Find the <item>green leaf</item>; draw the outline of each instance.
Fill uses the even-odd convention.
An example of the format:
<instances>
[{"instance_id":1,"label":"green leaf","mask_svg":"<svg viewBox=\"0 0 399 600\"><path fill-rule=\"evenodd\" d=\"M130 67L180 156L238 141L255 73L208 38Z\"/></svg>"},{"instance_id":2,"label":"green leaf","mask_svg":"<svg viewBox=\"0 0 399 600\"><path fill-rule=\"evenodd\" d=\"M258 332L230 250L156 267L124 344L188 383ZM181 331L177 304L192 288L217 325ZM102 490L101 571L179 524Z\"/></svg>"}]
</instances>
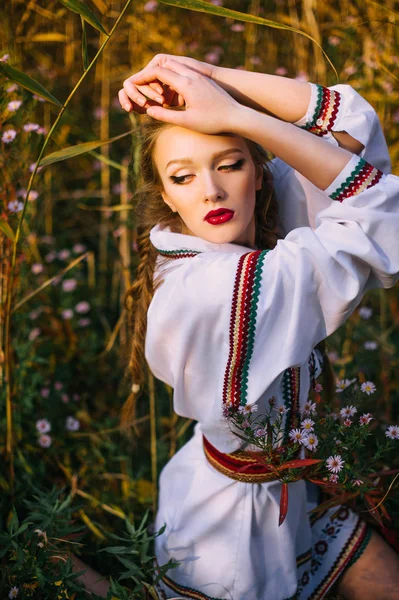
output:
<instances>
[{"instance_id":1,"label":"green leaf","mask_svg":"<svg viewBox=\"0 0 399 600\"><path fill-rule=\"evenodd\" d=\"M289 31L299 34L306 37L318 46L322 51L328 62L332 67L338 80L338 74L333 64L319 43L309 34L299 29L274 21L261 17L214 5L203 0L159 0L161 3L187 9L206 13L256 24Z\"/></svg>"},{"instance_id":2,"label":"green leaf","mask_svg":"<svg viewBox=\"0 0 399 600\"><path fill-rule=\"evenodd\" d=\"M82 16L81 15L82 35L82 54L83 68L85 72L88 68L89 64L88 56L87 41L85 22Z\"/></svg>"},{"instance_id":3,"label":"green leaf","mask_svg":"<svg viewBox=\"0 0 399 600\"><path fill-rule=\"evenodd\" d=\"M128 170L127 166L118 163L99 153L93 151L89 153L89 154L98 160L120 171L127 172Z\"/></svg>"},{"instance_id":4,"label":"green leaf","mask_svg":"<svg viewBox=\"0 0 399 600\"><path fill-rule=\"evenodd\" d=\"M129 131L113 138L104 141L98 140L74 145L52 153L42 158L38 166L45 166L77 156L91 151L103 145L111 143L124 137L131 134L133 131L129 130Z\"/></svg>"},{"instance_id":5,"label":"green leaf","mask_svg":"<svg viewBox=\"0 0 399 600\"><path fill-rule=\"evenodd\" d=\"M8 222L1 220L0 221L0 231L2 231L7 237L13 241L14 241L15 237L15 235L12 229L8 223Z\"/></svg>"},{"instance_id":6,"label":"green leaf","mask_svg":"<svg viewBox=\"0 0 399 600\"><path fill-rule=\"evenodd\" d=\"M25 531L33 522L29 521L28 522L24 522L17 530L13 535L13 537L19 535Z\"/></svg>"},{"instance_id":7,"label":"green leaf","mask_svg":"<svg viewBox=\"0 0 399 600\"><path fill-rule=\"evenodd\" d=\"M11 80L28 90L44 98L53 104L57 106L62 107L63 105L39 83L18 69L9 65L5 63L0 63L0 72L2 73Z\"/></svg>"},{"instance_id":8,"label":"green leaf","mask_svg":"<svg viewBox=\"0 0 399 600\"><path fill-rule=\"evenodd\" d=\"M108 36L108 34L99 21L93 12L80 0L59 0L63 5L72 11L78 14L91 25L96 29Z\"/></svg>"}]
</instances>

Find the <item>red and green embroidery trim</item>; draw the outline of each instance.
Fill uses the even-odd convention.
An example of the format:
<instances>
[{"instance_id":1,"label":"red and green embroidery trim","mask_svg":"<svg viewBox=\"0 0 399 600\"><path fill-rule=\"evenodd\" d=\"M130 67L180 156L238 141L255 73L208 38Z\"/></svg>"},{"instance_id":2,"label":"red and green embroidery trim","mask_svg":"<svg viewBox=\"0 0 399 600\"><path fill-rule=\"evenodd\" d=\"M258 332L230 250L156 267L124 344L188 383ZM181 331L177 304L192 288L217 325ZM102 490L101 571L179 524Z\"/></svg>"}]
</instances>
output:
<instances>
[{"instance_id":1,"label":"red and green embroidery trim","mask_svg":"<svg viewBox=\"0 0 399 600\"><path fill-rule=\"evenodd\" d=\"M283 380L282 384L283 390L284 405L287 410L285 417L284 437L283 444L289 444L289 432L299 426L298 425L300 420L300 404L299 400L300 392L300 367L293 367L285 370L283 376Z\"/></svg>"},{"instance_id":2,"label":"red and green embroidery trim","mask_svg":"<svg viewBox=\"0 0 399 600\"><path fill-rule=\"evenodd\" d=\"M160 255L175 259L194 257L201 253L201 251L198 251L189 249L171 250L169 251L156 248L157 251Z\"/></svg>"},{"instance_id":3,"label":"red and green embroidery trim","mask_svg":"<svg viewBox=\"0 0 399 600\"><path fill-rule=\"evenodd\" d=\"M319 585L309 597L308 600L321 600L336 580L351 563L355 556L360 556L369 540L369 528L366 522L359 518L357 523L351 535L327 574Z\"/></svg>"},{"instance_id":4,"label":"red and green embroidery trim","mask_svg":"<svg viewBox=\"0 0 399 600\"><path fill-rule=\"evenodd\" d=\"M303 126L301 128L305 129L321 137L327 134L333 128L338 115L341 99L341 94L334 90L324 87L319 84L312 84L317 86L317 100L314 114L311 120Z\"/></svg>"},{"instance_id":5,"label":"red and green embroidery trim","mask_svg":"<svg viewBox=\"0 0 399 600\"><path fill-rule=\"evenodd\" d=\"M245 405L247 400L248 375L249 365L253 351L255 335L256 319L257 308L261 283L261 276L264 260L268 250L247 252L240 257L237 269L233 293L232 307L230 321L230 331L229 336L230 350L224 378L223 395L223 405L232 406L237 409L239 405Z\"/></svg>"},{"instance_id":6,"label":"red and green embroidery trim","mask_svg":"<svg viewBox=\"0 0 399 600\"><path fill-rule=\"evenodd\" d=\"M373 186L376 185L383 175L382 171L374 167L364 160L363 158L359 157L358 163L347 179L339 186L337 190L329 195L331 199L341 202L347 198L356 195Z\"/></svg>"},{"instance_id":7,"label":"red and green embroidery trim","mask_svg":"<svg viewBox=\"0 0 399 600\"><path fill-rule=\"evenodd\" d=\"M211 597L201 592L190 587L185 586L178 584L164 574L162 580L168 587L177 592L182 594L186 597L191 598L198 600L221 600L223 599Z\"/></svg>"}]
</instances>

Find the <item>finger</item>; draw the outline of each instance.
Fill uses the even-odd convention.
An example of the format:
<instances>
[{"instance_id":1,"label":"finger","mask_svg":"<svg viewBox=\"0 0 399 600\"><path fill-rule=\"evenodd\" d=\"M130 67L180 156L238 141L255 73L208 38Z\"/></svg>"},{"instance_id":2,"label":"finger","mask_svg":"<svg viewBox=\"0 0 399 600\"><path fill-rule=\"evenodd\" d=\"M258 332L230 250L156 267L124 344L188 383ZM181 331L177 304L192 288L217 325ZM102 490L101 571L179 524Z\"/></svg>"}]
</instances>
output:
<instances>
[{"instance_id":1,"label":"finger","mask_svg":"<svg viewBox=\"0 0 399 600\"><path fill-rule=\"evenodd\" d=\"M180 70L183 66L174 61L174 64L169 68L157 66L144 72L135 74L131 79L133 79L135 85L143 85L157 78L162 82L170 85L173 89L179 93L183 91L184 84L187 82L187 77L180 74ZM196 75L194 72L187 69L190 74L190 78ZM134 84L129 80L128 83L132 85Z\"/></svg>"},{"instance_id":2,"label":"finger","mask_svg":"<svg viewBox=\"0 0 399 600\"><path fill-rule=\"evenodd\" d=\"M164 91L164 89L160 82L152 82L149 84L158 94L163 95Z\"/></svg>"},{"instance_id":3,"label":"finger","mask_svg":"<svg viewBox=\"0 0 399 600\"><path fill-rule=\"evenodd\" d=\"M120 104L122 108L128 111L132 108L132 104L124 89L120 89L118 93L118 97Z\"/></svg>"},{"instance_id":4,"label":"finger","mask_svg":"<svg viewBox=\"0 0 399 600\"><path fill-rule=\"evenodd\" d=\"M118 92L118 95L119 101L123 109L129 112L133 109L136 112L140 114L145 114L146 112L146 108L142 107L135 103L131 101L124 90L123 89Z\"/></svg>"},{"instance_id":5,"label":"finger","mask_svg":"<svg viewBox=\"0 0 399 600\"><path fill-rule=\"evenodd\" d=\"M154 91L150 86L146 84L141 86L137 86L132 83L130 78L124 81L123 86L126 94L132 101L141 106L144 106L148 103L146 95L149 99L162 104L164 100L163 96Z\"/></svg>"},{"instance_id":6,"label":"finger","mask_svg":"<svg viewBox=\"0 0 399 600\"><path fill-rule=\"evenodd\" d=\"M165 122L184 127L185 120L185 116L184 111L177 111L170 109L157 106L152 106L147 109L147 114L153 118L160 121Z\"/></svg>"},{"instance_id":7,"label":"finger","mask_svg":"<svg viewBox=\"0 0 399 600\"><path fill-rule=\"evenodd\" d=\"M161 104L163 103L165 94L163 88L161 93L160 93L152 88L150 84L146 85L140 86L136 86L138 91L144 99L146 102L147 98L152 100Z\"/></svg>"}]
</instances>

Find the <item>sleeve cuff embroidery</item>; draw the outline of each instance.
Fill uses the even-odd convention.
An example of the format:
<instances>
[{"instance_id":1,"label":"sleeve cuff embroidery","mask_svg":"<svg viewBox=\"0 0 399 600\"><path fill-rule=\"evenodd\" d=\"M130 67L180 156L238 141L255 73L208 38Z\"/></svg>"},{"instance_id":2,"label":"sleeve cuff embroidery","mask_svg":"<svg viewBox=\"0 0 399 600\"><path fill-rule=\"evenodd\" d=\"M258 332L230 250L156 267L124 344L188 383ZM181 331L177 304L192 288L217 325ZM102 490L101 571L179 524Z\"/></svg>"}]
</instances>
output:
<instances>
[{"instance_id":1,"label":"sleeve cuff embroidery","mask_svg":"<svg viewBox=\"0 0 399 600\"><path fill-rule=\"evenodd\" d=\"M362 158L354 154L349 162L336 178L324 192L327 195L332 199L340 202L349 197L354 196L377 184L381 178L383 174L380 170L371 165Z\"/></svg>"},{"instance_id":2,"label":"sleeve cuff embroidery","mask_svg":"<svg viewBox=\"0 0 399 600\"><path fill-rule=\"evenodd\" d=\"M294 124L315 134L321 137L325 135L334 128L338 116L341 103L341 94L337 91L324 87L319 84L310 83L311 87L311 96L307 112L305 116Z\"/></svg>"}]
</instances>

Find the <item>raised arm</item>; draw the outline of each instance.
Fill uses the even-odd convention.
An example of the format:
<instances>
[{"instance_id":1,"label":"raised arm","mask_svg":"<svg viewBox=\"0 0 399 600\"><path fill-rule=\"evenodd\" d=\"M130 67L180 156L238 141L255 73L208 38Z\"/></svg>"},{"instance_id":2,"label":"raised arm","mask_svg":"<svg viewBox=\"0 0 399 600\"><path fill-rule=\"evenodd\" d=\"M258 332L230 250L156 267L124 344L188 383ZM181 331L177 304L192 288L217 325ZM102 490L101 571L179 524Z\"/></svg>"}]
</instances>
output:
<instances>
[{"instance_id":1,"label":"raised arm","mask_svg":"<svg viewBox=\"0 0 399 600\"><path fill-rule=\"evenodd\" d=\"M346 107L341 105L355 101L355 111L373 113L372 107L348 85L340 85L329 88L275 75L245 71L212 65L189 57L163 54L157 54L142 71L157 66L163 66L170 58L188 67L194 71L210 78L231 95L237 102L280 119L296 124L305 118L323 123L317 129L330 130L340 146L354 153L360 153L364 147L363 143L338 126L337 116L341 116ZM178 99L170 90L163 89L157 81L145 86L139 86L137 91L130 77L124 81L124 89L120 91L120 100L123 107L130 111L131 99L135 102L140 98L144 104L146 95L151 100L156 101L156 96L160 94L162 101L172 106L181 103L182 99ZM316 103L314 105L314 96L319 96ZM350 90L356 98L350 98ZM140 112L145 112L145 105Z\"/></svg>"},{"instance_id":2,"label":"raised arm","mask_svg":"<svg viewBox=\"0 0 399 600\"><path fill-rule=\"evenodd\" d=\"M235 111L230 114L230 124L228 130L254 141L270 151L305 177L320 189L325 190L348 163L353 155L345 149L328 144L321 138L311 135L306 131L270 116L238 104Z\"/></svg>"},{"instance_id":3,"label":"raised arm","mask_svg":"<svg viewBox=\"0 0 399 600\"><path fill-rule=\"evenodd\" d=\"M240 104L228 93L210 79L194 72L186 66L171 59L162 67L145 70L131 78L136 85L145 84L159 80L171 87L185 99L185 110L175 110L158 106L152 106L147 109L147 114L159 120L207 134L220 134L231 132L253 140L269 150L321 189L326 189L351 158L352 154L344 149L328 144L322 139L298 127Z\"/></svg>"}]
</instances>

